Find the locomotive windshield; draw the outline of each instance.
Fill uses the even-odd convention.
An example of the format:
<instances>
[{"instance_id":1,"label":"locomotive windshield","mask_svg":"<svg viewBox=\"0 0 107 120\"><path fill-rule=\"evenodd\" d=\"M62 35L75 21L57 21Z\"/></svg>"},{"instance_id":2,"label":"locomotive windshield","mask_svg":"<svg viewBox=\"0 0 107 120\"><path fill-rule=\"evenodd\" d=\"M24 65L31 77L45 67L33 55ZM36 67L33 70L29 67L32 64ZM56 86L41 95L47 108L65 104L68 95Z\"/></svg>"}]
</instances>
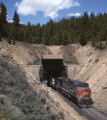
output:
<instances>
[{"instance_id":1,"label":"locomotive windshield","mask_svg":"<svg viewBox=\"0 0 107 120\"><path fill-rule=\"evenodd\" d=\"M86 83L81 83L76 86L78 87L88 87L90 86Z\"/></svg>"}]
</instances>

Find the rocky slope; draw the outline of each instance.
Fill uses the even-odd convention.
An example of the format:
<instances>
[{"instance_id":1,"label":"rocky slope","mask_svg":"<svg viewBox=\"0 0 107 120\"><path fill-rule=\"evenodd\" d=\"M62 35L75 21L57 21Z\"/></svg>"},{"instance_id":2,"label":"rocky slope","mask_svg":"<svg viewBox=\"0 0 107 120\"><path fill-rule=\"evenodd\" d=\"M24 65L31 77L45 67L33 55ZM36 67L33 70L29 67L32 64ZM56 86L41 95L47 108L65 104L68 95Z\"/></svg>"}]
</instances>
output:
<instances>
[{"instance_id":1,"label":"rocky slope","mask_svg":"<svg viewBox=\"0 0 107 120\"><path fill-rule=\"evenodd\" d=\"M92 96L94 101L94 105L98 108L102 110L107 113L107 98L106 100L107 96L107 48L103 49L104 50L99 50L94 48L93 49L89 43L87 46L81 47L79 49L78 48L74 54L76 57L78 61L79 62L82 69L80 73L74 78L88 83L89 83L90 87L92 90Z\"/></svg>"}]
</instances>

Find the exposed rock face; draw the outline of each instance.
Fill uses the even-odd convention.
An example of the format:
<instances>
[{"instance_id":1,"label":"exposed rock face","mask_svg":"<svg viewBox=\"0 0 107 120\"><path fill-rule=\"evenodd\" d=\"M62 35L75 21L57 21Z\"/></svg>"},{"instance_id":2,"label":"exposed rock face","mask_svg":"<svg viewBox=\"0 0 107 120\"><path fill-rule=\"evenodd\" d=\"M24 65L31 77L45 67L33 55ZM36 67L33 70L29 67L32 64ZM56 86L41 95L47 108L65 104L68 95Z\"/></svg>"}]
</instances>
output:
<instances>
[{"instance_id":1,"label":"exposed rock face","mask_svg":"<svg viewBox=\"0 0 107 120\"><path fill-rule=\"evenodd\" d=\"M87 45L87 46L82 47L79 49L74 53L80 64L80 66L83 66L83 68L79 74L74 78L88 83L89 83L89 85L92 90L92 96L94 101L94 105L100 109L107 113L107 98L106 100L107 96L107 49L101 50L96 49L91 47L91 45Z\"/></svg>"},{"instance_id":2,"label":"exposed rock face","mask_svg":"<svg viewBox=\"0 0 107 120\"><path fill-rule=\"evenodd\" d=\"M80 73L81 69L80 65L67 65L67 69L68 77L69 78L73 79Z\"/></svg>"},{"instance_id":3,"label":"exposed rock face","mask_svg":"<svg viewBox=\"0 0 107 120\"><path fill-rule=\"evenodd\" d=\"M51 52L46 46L42 45L31 45L26 43L16 42L16 43L15 45L11 44L8 44L4 39L1 43L0 41L0 51L1 55L5 55L5 52L7 56L8 54L7 59L10 57L12 57L12 58L15 62L16 60L19 65L22 65L31 64L29 65L34 64L40 64L41 62L41 55L44 54L52 54ZM2 50L2 54L1 52Z\"/></svg>"}]
</instances>

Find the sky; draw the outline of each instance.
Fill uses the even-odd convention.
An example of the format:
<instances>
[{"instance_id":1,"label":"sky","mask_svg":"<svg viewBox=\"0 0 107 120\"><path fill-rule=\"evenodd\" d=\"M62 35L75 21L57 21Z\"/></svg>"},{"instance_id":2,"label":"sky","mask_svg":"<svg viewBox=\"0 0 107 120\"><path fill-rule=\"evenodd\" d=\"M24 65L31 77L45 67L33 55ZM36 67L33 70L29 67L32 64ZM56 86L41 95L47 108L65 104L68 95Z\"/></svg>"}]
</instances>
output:
<instances>
[{"instance_id":1,"label":"sky","mask_svg":"<svg viewBox=\"0 0 107 120\"><path fill-rule=\"evenodd\" d=\"M3 2L7 9L8 22L12 22L12 21L15 11L16 10L19 16L20 22L22 24L28 25L27 24L29 21L33 26L33 24L36 25L38 23L42 24L40 25L46 24L51 18L53 21L57 21L62 19L65 18L63 17L68 18L72 16L78 17L81 16L86 12L90 15L91 11L92 12L96 15L99 13L105 14L104 13L104 12L107 13L107 0L0 0L0 2Z\"/></svg>"}]
</instances>

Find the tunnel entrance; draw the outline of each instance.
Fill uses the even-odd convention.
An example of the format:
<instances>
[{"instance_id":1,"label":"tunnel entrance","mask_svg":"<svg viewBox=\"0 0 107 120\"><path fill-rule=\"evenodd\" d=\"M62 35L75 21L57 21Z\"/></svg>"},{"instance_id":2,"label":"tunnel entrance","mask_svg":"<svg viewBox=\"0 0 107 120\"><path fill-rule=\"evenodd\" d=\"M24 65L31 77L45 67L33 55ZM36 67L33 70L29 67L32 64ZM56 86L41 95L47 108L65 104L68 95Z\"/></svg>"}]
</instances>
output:
<instances>
[{"instance_id":1,"label":"tunnel entrance","mask_svg":"<svg viewBox=\"0 0 107 120\"><path fill-rule=\"evenodd\" d=\"M39 75L40 73L40 78L41 84L43 81L47 81L47 86L50 86L50 80L53 76L53 78L61 77L62 76L67 77L67 66L64 65L63 59L62 55L43 55L42 58L42 66L40 68Z\"/></svg>"}]
</instances>

